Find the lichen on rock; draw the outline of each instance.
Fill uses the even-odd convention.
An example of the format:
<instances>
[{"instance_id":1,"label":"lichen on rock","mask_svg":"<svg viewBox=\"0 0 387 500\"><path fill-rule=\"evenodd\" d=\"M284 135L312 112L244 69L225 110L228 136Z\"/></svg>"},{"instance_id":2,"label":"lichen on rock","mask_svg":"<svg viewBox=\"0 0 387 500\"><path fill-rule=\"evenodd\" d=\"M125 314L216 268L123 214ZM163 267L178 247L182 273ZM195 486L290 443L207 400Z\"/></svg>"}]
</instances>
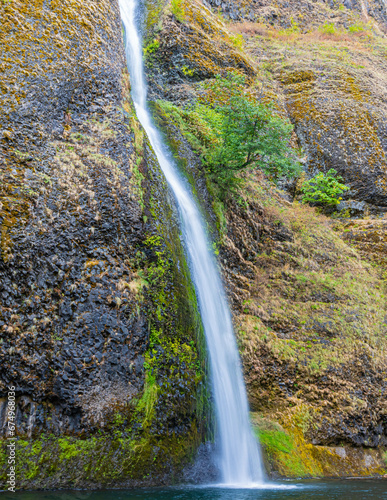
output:
<instances>
[{"instance_id":1,"label":"lichen on rock","mask_svg":"<svg viewBox=\"0 0 387 500\"><path fill-rule=\"evenodd\" d=\"M385 321L384 286L381 269L367 263L368 253L361 248L363 258L339 237L345 227L345 239L358 242L361 228L353 224L334 227L328 219L309 207L289 202L286 194L275 188L259 171L244 174L244 186L236 199L229 198L222 208L222 232L217 247L238 336L250 403L261 436L269 471L285 476L379 475L384 473L383 451L387 443L385 421ZM305 25L266 23L242 23L225 26L232 33L242 33L258 81L262 82L264 99L274 100L276 112L289 115L295 126L295 142L304 147L306 171L311 175L320 169L336 168L351 186L353 197L382 205L385 197L382 185L385 174L384 127L384 39L375 32L355 37L348 27L360 21L356 9L347 12L315 1L313 6L321 15L330 13L338 18L336 35L323 33L324 17L316 17L316 23L308 24L313 16L305 16ZM191 124L181 121L198 95L198 85L192 76L182 74L153 93L152 97L163 98L153 108L173 150L179 154L193 146ZM211 211L214 205L206 190L199 158L185 154L189 161L181 164L207 211ZM174 54L174 48L165 46L148 67L151 82L158 70ZM369 47L373 46L377 75L365 59L359 60ZM209 227L216 238L219 234L213 218L209 217ZM174 32L168 16L160 29ZM289 18L287 8L277 6L284 21ZM287 2L295 13L302 9L293 2ZM203 73L197 80L213 77ZM234 9L243 7L232 3Z\"/></svg>"},{"instance_id":2,"label":"lichen on rock","mask_svg":"<svg viewBox=\"0 0 387 500\"><path fill-rule=\"evenodd\" d=\"M170 202L156 187L162 183L157 166L137 120L130 97L130 82L125 65L118 5L116 1L66 2L10 2L2 5L2 59L4 74L0 104L1 151L0 212L1 232L0 289L0 392L1 437L6 437L6 392L11 383L17 388L17 471L19 488L99 487L170 482L191 458L206 432L206 367L200 322ZM4 485L7 471L5 439L1 443L1 480Z\"/></svg>"}]
</instances>

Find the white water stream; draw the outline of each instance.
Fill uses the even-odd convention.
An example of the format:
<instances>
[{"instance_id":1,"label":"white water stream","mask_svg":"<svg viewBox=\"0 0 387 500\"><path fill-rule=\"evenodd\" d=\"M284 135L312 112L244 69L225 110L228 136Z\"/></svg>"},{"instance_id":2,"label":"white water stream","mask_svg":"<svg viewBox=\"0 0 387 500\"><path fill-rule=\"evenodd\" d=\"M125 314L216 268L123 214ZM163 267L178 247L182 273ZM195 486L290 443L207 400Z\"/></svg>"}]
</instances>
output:
<instances>
[{"instance_id":1,"label":"white water stream","mask_svg":"<svg viewBox=\"0 0 387 500\"><path fill-rule=\"evenodd\" d=\"M158 159L160 166L175 197L180 217L182 234L193 281L196 291L210 359L212 385L215 403L217 423L217 444L220 450L220 466L224 484L244 487L262 484L264 478L258 445L251 430L246 392L229 309L217 267L205 229L205 225L190 189L180 175L170 153L164 144L161 135L153 123L147 104L147 93L142 54L142 43L136 18L137 0L119 0L122 20L125 28L125 47L132 88L132 95L138 118L146 133Z\"/></svg>"}]
</instances>

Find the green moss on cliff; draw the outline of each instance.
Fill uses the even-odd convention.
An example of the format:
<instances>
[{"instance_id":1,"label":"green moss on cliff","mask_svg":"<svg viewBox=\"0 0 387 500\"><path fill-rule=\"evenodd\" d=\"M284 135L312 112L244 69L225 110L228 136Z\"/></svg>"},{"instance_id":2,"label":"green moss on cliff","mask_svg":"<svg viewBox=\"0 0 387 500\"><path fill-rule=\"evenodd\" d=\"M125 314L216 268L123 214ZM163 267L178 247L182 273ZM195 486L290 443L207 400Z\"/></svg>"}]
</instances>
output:
<instances>
[{"instance_id":1,"label":"green moss on cliff","mask_svg":"<svg viewBox=\"0 0 387 500\"><path fill-rule=\"evenodd\" d=\"M27 150L13 148L13 129L1 139L11 154L1 185L0 217L4 218L2 241L4 255L10 253L12 228L16 227L19 232L31 204L39 195L44 217L35 217L37 235L49 233L61 215L68 216L61 229L85 229L86 240L102 233L97 253L88 250L82 238L77 238L75 247L76 275L66 289L68 273L63 273L64 286L54 292L62 299L65 292L71 293L86 282L88 291L107 291L106 278L111 268L118 270L111 288L98 303L127 331L119 341L132 349L130 355L136 362L133 376L139 388L130 393L126 377L124 401L104 401L102 419L91 409L90 419L77 436L67 429L63 435L51 415L41 424L52 427L55 435L36 429L29 440L21 428L17 444L18 488L98 487L174 481L179 472L193 457L196 449L206 433L210 410L205 375L207 370L205 349L195 297L164 179L136 118L129 95L130 83L126 71L120 84L121 67L113 68L108 65L109 80L102 92L97 84L92 93L91 109L86 108L81 96L75 103L73 88L65 96L70 102L63 115L63 129L59 124L54 141L42 127L32 164ZM110 47L107 41L118 26L110 2L102 2L97 8L65 1L62 5L55 1L48 6L37 2L27 5L15 2L5 8L6 29L12 34L20 29L22 36L11 40L2 93L16 92L29 85L35 67L45 79L38 89L49 87L46 80L63 83L63 73L76 90L89 89L89 80L94 83L108 60L106 50L116 50L114 42ZM62 340L68 340L70 328L63 319L61 330L56 329L45 349L49 358L62 348ZM24 43L31 64L19 79L19 90L9 78L13 65L23 67L18 47ZM60 317L53 305L52 291L45 288L48 309L42 322L31 327L31 335ZM76 391L71 387L68 392L76 403L68 403L69 410L83 414L83 404L94 405L88 395L78 401ZM7 470L5 442L1 443L1 480L4 485ZM49 370L51 389L68 362L58 368L58 360L55 368ZM114 251L110 254L110 230L101 229L103 222L117 230ZM56 48L61 57L53 56L45 48L54 40L58 42ZM35 169L40 160L40 149L50 157L44 157L44 174ZM18 317L14 314L10 328L15 335L20 332ZM91 366L97 369L107 360L92 356ZM111 339L106 332L100 348L103 353ZM21 357L25 353L18 343L24 337L19 334L15 344ZM33 299L41 301L40 292L33 284ZM54 403L46 403L48 415L55 412ZM30 24L32 19L39 32L33 36ZM38 127L47 118L34 115ZM84 341L71 338L71 349ZM28 176L37 175L36 189ZM83 332L92 339L94 334L86 327ZM121 378L116 365L113 370L116 380ZM112 207L115 211L110 221L107 215ZM20 188L26 184L32 188L25 192ZM135 336L143 337L142 342L132 341ZM49 108L47 121L52 119ZM123 97L118 107L117 98Z\"/></svg>"},{"instance_id":2,"label":"green moss on cliff","mask_svg":"<svg viewBox=\"0 0 387 500\"><path fill-rule=\"evenodd\" d=\"M386 468L383 459L383 454L382 450L362 449L356 449L346 446L316 446L307 441L306 436L309 426L313 425L313 415L314 409L303 404L283 413L264 418L258 414L253 414L252 418L254 427L261 444L268 472L274 472L284 477L296 478L317 477L339 477L356 475L361 476L379 476L386 474Z\"/></svg>"},{"instance_id":3,"label":"green moss on cliff","mask_svg":"<svg viewBox=\"0 0 387 500\"><path fill-rule=\"evenodd\" d=\"M289 36L285 36L271 27L251 24L247 27L240 23L240 28L247 40L246 48L260 67L268 69L275 80L281 84L277 88L278 99L286 99L289 116L294 124L298 140L307 154L307 168L311 175L318 170L328 171L332 167L338 169L353 190L352 197L368 200L374 204L383 204L386 192L387 164L383 145L386 136L381 127L386 118L385 95L386 81L385 57L386 41L375 32L367 32L358 37L341 28L332 35L317 31ZM238 32L238 25L234 25L234 31Z\"/></svg>"},{"instance_id":4,"label":"green moss on cliff","mask_svg":"<svg viewBox=\"0 0 387 500\"><path fill-rule=\"evenodd\" d=\"M30 441L18 440L16 451L18 459L16 472L18 480L18 488L54 488L59 485L75 487L79 486L98 485L112 486L117 485L151 483L155 481L163 475L170 475L172 470L180 470L183 458L195 452L195 440L189 439L183 440L176 436L172 436L157 440L144 438L137 440L125 437L125 433L113 436L94 437L86 439L67 437L41 436L39 440ZM2 460L6 460L7 452L2 444Z\"/></svg>"}]
</instances>

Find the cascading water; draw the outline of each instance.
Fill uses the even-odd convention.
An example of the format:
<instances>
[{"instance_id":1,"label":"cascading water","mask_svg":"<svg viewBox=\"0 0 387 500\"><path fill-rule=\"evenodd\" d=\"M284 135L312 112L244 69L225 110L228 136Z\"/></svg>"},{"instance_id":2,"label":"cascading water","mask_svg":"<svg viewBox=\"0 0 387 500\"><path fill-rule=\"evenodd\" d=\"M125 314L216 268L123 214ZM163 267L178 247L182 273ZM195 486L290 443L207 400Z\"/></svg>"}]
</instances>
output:
<instances>
[{"instance_id":1,"label":"cascading water","mask_svg":"<svg viewBox=\"0 0 387 500\"><path fill-rule=\"evenodd\" d=\"M132 95L138 118L147 134L168 183L175 197L181 221L181 229L192 276L196 291L209 353L213 391L215 403L218 433L217 439L220 450L220 466L224 483L230 485L245 486L263 482L263 474L258 445L253 435L249 421L248 404L230 313L216 264L212 254L202 218L193 196L185 182L181 177L169 151L163 143L162 137L154 125L146 101L147 97L142 55L142 42L136 22L137 0L119 0L122 19L125 28L126 50L129 71L131 79Z\"/></svg>"}]
</instances>

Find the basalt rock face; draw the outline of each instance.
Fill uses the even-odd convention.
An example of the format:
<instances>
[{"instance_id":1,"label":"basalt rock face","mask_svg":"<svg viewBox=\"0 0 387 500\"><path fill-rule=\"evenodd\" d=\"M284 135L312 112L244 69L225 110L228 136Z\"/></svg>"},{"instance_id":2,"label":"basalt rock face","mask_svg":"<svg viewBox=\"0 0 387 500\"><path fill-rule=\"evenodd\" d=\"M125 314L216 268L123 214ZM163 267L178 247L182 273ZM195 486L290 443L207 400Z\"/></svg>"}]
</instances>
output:
<instances>
[{"instance_id":1,"label":"basalt rock face","mask_svg":"<svg viewBox=\"0 0 387 500\"><path fill-rule=\"evenodd\" d=\"M220 10L232 21L241 21L266 22L274 26L279 26L283 28L289 28L296 22L301 28L306 30L320 25L327 21L336 18L344 25L353 18L353 14L362 15L366 18L372 18L380 22L382 28L387 28L387 9L384 0L322 0L318 1L310 0L282 0L278 1L266 0L260 0L235 2L231 0L207 0L206 2L215 9Z\"/></svg>"},{"instance_id":2,"label":"basalt rock face","mask_svg":"<svg viewBox=\"0 0 387 500\"><path fill-rule=\"evenodd\" d=\"M299 143L304 148L306 170L311 177L319 170L326 171L333 168L342 175L351 189L346 195L347 199L364 201L373 206L387 207L386 186L387 179L386 84L387 72L383 31L386 27L387 16L386 5L382 2L254 2L254 17L241 12L235 19L241 23L234 26L234 31L244 34L248 50L260 67L270 72L272 80L278 83L277 92L284 95L288 114L294 124ZM243 10L242 4L231 2L229 8L222 9L226 14L232 8ZM244 22L253 19L257 24Z\"/></svg>"},{"instance_id":3,"label":"basalt rock face","mask_svg":"<svg viewBox=\"0 0 387 500\"><path fill-rule=\"evenodd\" d=\"M250 404L266 456L269 470L288 476L368 475L385 473L383 454L387 445L386 393L386 323L385 286L380 277L383 273L384 228L382 223L337 224L280 191L258 171L245 174L243 188L234 200L230 196L224 208L225 223L218 220L218 233L212 216L207 218L219 247L219 258L236 328ZM267 97L275 103L278 110L293 119L297 140L305 148L305 172L312 174L319 169L336 168L352 186L351 196L383 206L385 171L385 63L383 57L386 41L379 33L355 35L345 28L343 18L335 38L318 30L329 20L347 16L347 27L361 21L357 8L343 10L321 2L306 2L325 15L314 17L306 13L306 18L316 20L309 33L282 31L261 23L223 24L216 13L202 9L207 27L221 25L229 37L241 32L246 43L244 53ZM185 169L207 211L211 212L212 196L205 193L205 176L198 155L188 154L191 130L174 115L165 111L176 108L160 103L154 109L177 157L187 158ZM163 50L147 58L151 83L159 67L171 60L162 39L171 39L178 30L167 31L176 24L187 33L199 28L192 11L196 1L180 1L183 19L167 11L156 32ZM186 66L185 73L153 95L169 99L182 108L201 91L190 65ZM289 9L299 13L295 2L283 2L283 19L289 21L281 29L292 29ZM356 244L359 253L341 239ZM213 28L214 46L219 38ZM369 264L371 252L376 266ZM233 8L239 9L241 4L233 2Z\"/></svg>"},{"instance_id":4,"label":"basalt rock face","mask_svg":"<svg viewBox=\"0 0 387 500\"><path fill-rule=\"evenodd\" d=\"M157 1L148 1L148 13L145 25L148 44L145 48L145 56L150 84L150 99L165 98L172 101L189 100L193 95L186 83L187 79L197 81L214 77L219 74L225 74L228 70L236 68L247 77L253 77L255 73L252 62L236 48L222 22L210 15L210 11L201 2L187 2L176 13L177 17L170 14L168 3ZM155 11L160 13L155 20Z\"/></svg>"},{"instance_id":5,"label":"basalt rock face","mask_svg":"<svg viewBox=\"0 0 387 500\"><path fill-rule=\"evenodd\" d=\"M298 139L306 154L306 167L309 175L313 175L320 170L327 171L332 167L342 175L352 190L346 196L352 199L365 201L372 205L386 206L386 191L387 171L386 154L387 134L386 125L387 110L385 105L387 69L383 55L376 50L371 58L364 58L363 49L350 39L348 45L343 44L342 49L346 53L345 57L333 55L331 42L311 41L306 51L302 47L302 43L295 41L281 63L274 63L272 69L273 75L280 83L285 95L288 112L293 123ZM255 42L251 41L252 49L260 61L271 53L269 48L265 56Z\"/></svg>"},{"instance_id":6,"label":"basalt rock face","mask_svg":"<svg viewBox=\"0 0 387 500\"><path fill-rule=\"evenodd\" d=\"M125 260L143 238L143 225L139 203L131 186L131 157L134 153L132 135L121 106L124 92L123 79L124 60L121 46L119 18L116 3L105 2L97 9L90 8L81 13L70 1L49 8L41 2L27 4L12 2L2 6L2 45L5 76L2 81L1 124L2 133L1 206L2 238L1 245L1 391L6 392L8 385L15 385L20 396L19 431L30 435L41 431L80 432L94 427L92 408L81 411L84 395L93 393L103 415L105 402L115 400L128 401L143 385L142 358L148 334L142 317L133 318L133 296L124 289L118 290L118 282L132 281L133 271ZM117 300L127 303L126 311L121 315Z\"/></svg>"},{"instance_id":7,"label":"basalt rock face","mask_svg":"<svg viewBox=\"0 0 387 500\"><path fill-rule=\"evenodd\" d=\"M67 487L85 485L92 487L170 480L201 439L204 417L197 422L197 388L204 385L197 345L200 324L195 314L195 297L188 278L173 209L155 158L135 117L130 98L130 83L126 68L118 3L114 0L75 2L6 2L1 5L2 92L0 99L0 212L1 234L0 290L0 435L7 438L7 394L9 385L16 387L19 488ZM1 478L6 480L7 454L5 446L0 453Z\"/></svg>"}]
</instances>

